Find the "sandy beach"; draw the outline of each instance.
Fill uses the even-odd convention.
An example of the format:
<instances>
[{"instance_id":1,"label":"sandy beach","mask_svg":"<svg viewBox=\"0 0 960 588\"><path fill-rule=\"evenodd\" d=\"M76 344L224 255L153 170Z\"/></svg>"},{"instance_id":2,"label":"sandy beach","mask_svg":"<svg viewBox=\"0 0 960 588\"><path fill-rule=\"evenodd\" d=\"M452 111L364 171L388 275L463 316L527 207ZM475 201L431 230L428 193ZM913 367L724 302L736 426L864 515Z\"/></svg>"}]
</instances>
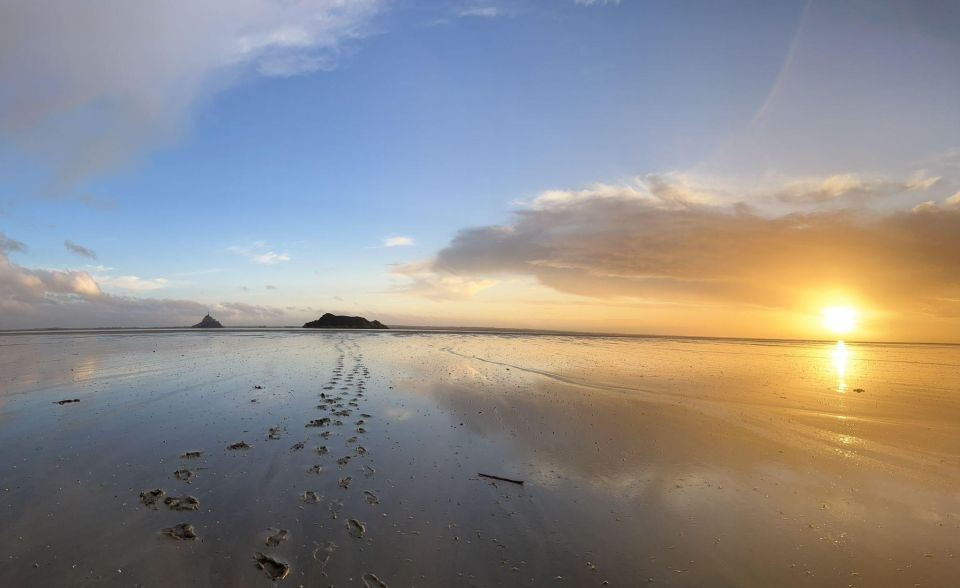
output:
<instances>
[{"instance_id":1,"label":"sandy beach","mask_svg":"<svg viewBox=\"0 0 960 588\"><path fill-rule=\"evenodd\" d=\"M960 347L950 346L540 335L268 330L266 331L0 334L0 585L9 586L351 586L637 586L950 586L960 574Z\"/></svg>"}]
</instances>

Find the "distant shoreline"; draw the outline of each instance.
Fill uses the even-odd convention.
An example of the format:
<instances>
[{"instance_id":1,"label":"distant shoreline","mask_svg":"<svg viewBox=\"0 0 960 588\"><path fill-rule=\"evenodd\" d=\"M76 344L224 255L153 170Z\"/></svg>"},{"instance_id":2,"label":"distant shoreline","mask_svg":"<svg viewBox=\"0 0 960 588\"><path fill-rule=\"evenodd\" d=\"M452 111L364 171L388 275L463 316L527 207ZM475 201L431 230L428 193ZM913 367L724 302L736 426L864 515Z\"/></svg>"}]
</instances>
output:
<instances>
[{"instance_id":1,"label":"distant shoreline","mask_svg":"<svg viewBox=\"0 0 960 588\"><path fill-rule=\"evenodd\" d=\"M41 328L0 330L0 336L17 335L87 333L94 334L196 333L207 334L248 332L301 333L350 332L377 334L471 334L549 336L567 336L601 338L647 339L695 341L734 341L764 343L837 343L837 338L809 339L703 336L691 335L645 334L616 333L485 327L453 327L409 326L397 325L385 330L354 328L329 328L315 329L298 326L238 326L213 329L199 329L188 326L166 327L133 327ZM844 339L848 344L879 345L900 345L959 346L960 342L898 341L879 341Z\"/></svg>"}]
</instances>

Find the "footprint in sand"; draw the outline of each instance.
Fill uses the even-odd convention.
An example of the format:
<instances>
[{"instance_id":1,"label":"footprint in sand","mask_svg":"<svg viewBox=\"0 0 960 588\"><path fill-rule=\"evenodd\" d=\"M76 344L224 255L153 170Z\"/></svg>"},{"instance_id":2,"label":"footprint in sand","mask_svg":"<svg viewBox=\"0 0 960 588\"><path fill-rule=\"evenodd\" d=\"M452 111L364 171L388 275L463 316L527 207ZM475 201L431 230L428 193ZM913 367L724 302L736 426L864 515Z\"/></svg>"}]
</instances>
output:
<instances>
[{"instance_id":1,"label":"footprint in sand","mask_svg":"<svg viewBox=\"0 0 960 588\"><path fill-rule=\"evenodd\" d=\"M227 447L228 450L245 450L251 448L252 446L243 441L236 443L232 444Z\"/></svg>"},{"instance_id":2,"label":"footprint in sand","mask_svg":"<svg viewBox=\"0 0 960 588\"><path fill-rule=\"evenodd\" d=\"M374 505L379 504L379 499L375 493L371 491L365 490L363 494L369 505Z\"/></svg>"},{"instance_id":3,"label":"footprint in sand","mask_svg":"<svg viewBox=\"0 0 960 588\"><path fill-rule=\"evenodd\" d=\"M341 478L338 483L340 487L344 489L348 489L352 481L352 477L348 476L347 477Z\"/></svg>"},{"instance_id":4,"label":"footprint in sand","mask_svg":"<svg viewBox=\"0 0 960 588\"><path fill-rule=\"evenodd\" d=\"M278 581L283 579L289 574L290 568L289 564L274 557L257 551L254 555L254 560L258 569L263 570L270 579L274 581Z\"/></svg>"},{"instance_id":5,"label":"footprint in sand","mask_svg":"<svg viewBox=\"0 0 960 588\"><path fill-rule=\"evenodd\" d=\"M162 530L163 533L177 540L193 540L197 538L197 535L193 526L187 523L181 523L172 527L166 528Z\"/></svg>"},{"instance_id":6,"label":"footprint in sand","mask_svg":"<svg viewBox=\"0 0 960 588\"><path fill-rule=\"evenodd\" d=\"M320 563L321 575L325 576L327 575L326 568L330 561L337 546L334 542L329 541L322 547L317 547L313 552L313 558Z\"/></svg>"},{"instance_id":7,"label":"footprint in sand","mask_svg":"<svg viewBox=\"0 0 960 588\"><path fill-rule=\"evenodd\" d=\"M318 504L323 500L323 496L314 491L308 491L301 493L301 499L304 503L311 504Z\"/></svg>"},{"instance_id":8,"label":"footprint in sand","mask_svg":"<svg viewBox=\"0 0 960 588\"><path fill-rule=\"evenodd\" d=\"M365 524L356 519L352 518L347 521L346 526L350 535L358 539L362 538L366 531Z\"/></svg>"},{"instance_id":9,"label":"footprint in sand","mask_svg":"<svg viewBox=\"0 0 960 588\"><path fill-rule=\"evenodd\" d=\"M289 534L288 530L281 529L270 528L266 530L268 534L265 540L265 545L273 547L278 546L284 541L288 539Z\"/></svg>"},{"instance_id":10,"label":"footprint in sand","mask_svg":"<svg viewBox=\"0 0 960 588\"><path fill-rule=\"evenodd\" d=\"M365 588L388 588L388 585L377 577L376 575L368 572L364 574L361 578L364 584Z\"/></svg>"},{"instance_id":11,"label":"footprint in sand","mask_svg":"<svg viewBox=\"0 0 960 588\"><path fill-rule=\"evenodd\" d=\"M166 493L161 489L155 489L153 490L145 491L140 493L140 499L143 504L155 510L158 508L157 503Z\"/></svg>"},{"instance_id":12,"label":"footprint in sand","mask_svg":"<svg viewBox=\"0 0 960 588\"><path fill-rule=\"evenodd\" d=\"M168 506L171 510L182 511L189 511L198 510L200 506L200 503L198 499L192 496L183 496L177 497L169 496L164 500L164 504Z\"/></svg>"},{"instance_id":13,"label":"footprint in sand","mask_svg":"<svg viewBox=\"0 0 960 588\"><path fill-rule=\"evenodd\" d=\"M199 458L203 455L203 451L189 451L184 453L179 457L182 459L194 459Z\"/></svg>"},{"instance_id":14,"label":"footprint in sand","mask_svg":"<svg viewBox=\"0 0 960 588\"><path fill-rule=\"evenodd\" d=\"M184 481L189 483L194 474L191 470L185 469L179 469L174 472L174 476L177 480Z\"/></svg>"},{"instance_id":15,"label":"footprint in sand","mask_svg":"<svg viewBox=\"0 0 960 588\"><path fill-rule=\"evenodd\" d=\"M328 509L331 515L331 519L337 519L339 513L343 506L343 500L338 499L334 499L328 503Z\"/></svg>"}]
</instances>

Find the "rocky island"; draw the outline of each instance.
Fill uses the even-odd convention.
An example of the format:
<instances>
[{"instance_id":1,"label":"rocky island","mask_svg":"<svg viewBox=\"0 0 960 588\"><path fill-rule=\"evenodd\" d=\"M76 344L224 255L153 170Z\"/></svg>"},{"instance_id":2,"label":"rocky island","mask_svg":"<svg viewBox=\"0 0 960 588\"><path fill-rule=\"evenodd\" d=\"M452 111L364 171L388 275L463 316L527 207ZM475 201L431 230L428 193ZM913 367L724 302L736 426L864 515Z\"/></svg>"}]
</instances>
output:
<instances>
[{"instance_id":1,"label":"rocky island","mask_svg":"<svg viewBox=\"0 0 960 588\"><path fill-rule=\"evenodd\" d=\"M192 328L223 328L222 324L208 314L201 320L201 322L192 326Z\"/></svg>"},{"instance_id":2,"label":"rocky island","mask_svg":"<svg viewBox=\"0 0 960 588\"><path fill-rule=\"evenodd\" d=\"M308 322L303 325L304 328L332 328L355 329L389 329L377 320L370 321L363 317L355 316L350 316L334 315L330 313L326 313L316 320Z\"/></svg>"}]
</instances>

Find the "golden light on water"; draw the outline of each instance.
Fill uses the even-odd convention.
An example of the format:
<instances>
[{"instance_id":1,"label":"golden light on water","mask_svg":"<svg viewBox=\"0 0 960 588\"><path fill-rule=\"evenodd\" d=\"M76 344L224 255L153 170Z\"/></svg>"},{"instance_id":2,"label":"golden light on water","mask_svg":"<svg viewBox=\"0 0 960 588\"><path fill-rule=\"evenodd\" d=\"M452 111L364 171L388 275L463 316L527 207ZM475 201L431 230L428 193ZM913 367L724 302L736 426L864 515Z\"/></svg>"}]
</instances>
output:
<instances>
[{"instance_id":1,"label":"golden light on water","mask_svg":"<svg viewBox=\"0 0 960 588\"><path fill-rule=\"evenodd\" d=\"M843 341L838 341L831 353L831 357L838 381L837 388L838 392L845 392L847 388L845 379L847 370L847 366L850 355Z\"/></svg>"},{"instance_id":2,"label":"golden light on water","mask_svg":"<svg viewBox=\"0 0 960 588\"><path fill-rule=\"evenodd\" d=\"M833 333L840 334L845 334L849 333L856 327L857 321L857 314L854 308L837 306L833 306L822 309L822 318L823 326Z\"/></svg>"}]
</instances>

